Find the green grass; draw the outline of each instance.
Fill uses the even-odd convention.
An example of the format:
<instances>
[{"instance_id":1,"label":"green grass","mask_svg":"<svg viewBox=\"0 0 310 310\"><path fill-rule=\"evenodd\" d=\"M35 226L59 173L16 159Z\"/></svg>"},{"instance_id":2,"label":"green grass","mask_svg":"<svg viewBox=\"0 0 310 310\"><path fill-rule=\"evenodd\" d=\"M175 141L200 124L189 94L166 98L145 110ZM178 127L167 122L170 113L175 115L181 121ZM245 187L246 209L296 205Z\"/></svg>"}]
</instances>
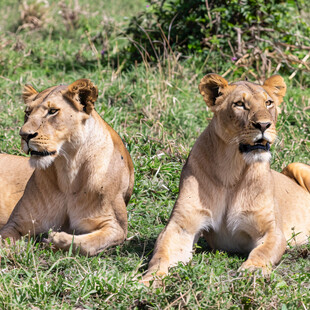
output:
<instances>
[{"instance_id":1,"label":"green grass","mask_svg":"<svg viewBox=\"0 0 310 310\"><path fill-rule=\"evenodd\" d=\"M73 26L61 17L57 1L50 1L42 28L16 30L21 26L19 2L14 0L0 2L0 121L0 152L22 155L18 132L22 124L24 107L20 97L23 84L30 83L40 90L56 84L70 83L79 78L90 78L99 88L99 97L96 108L99 113L125 140L135 165L135 189L128 207L129 228L128 239L124 244L109 249L100 255L89 258L59 251L55 252L44 244L22 241L9 248L1 247L0 252L0 309L7 309L163 309L167 308L206 309L249 309L253 308L272 309L307 309L310 304L310 275L309 246L289 250L267 280L255 275L240 276L235 272L246 258L221 252L208 251L204 240L199 240L192 262L185 266L181 264L172 269L162 288L148 288L138 283L142 273L146 270L157 236L166 224L178 193L178 185L181 169L194 142L207 125L211 115L198 92L198 84L202 76L222 61L211 56L207 64L203 65L204 60L194 56L182 61L168 58L165 65L157 64L152 65L138 64L123 72L122 65L113 57L127 41L122 32L130 16L143 9L146 4L143 0L127 1L103 1L100 5L94 1L80 0L78 9L72 1L66 1L68 8L76 8L77 20ZM309 163L310 91L297 81L285 78L289 88L278 123L279 139L273 149L272 167L278 171L293 160ZM222 64L223 70L216 73L223 74L227 65ZM101 62L101 50L106 58Z\"/></svg>"}]
</instances>

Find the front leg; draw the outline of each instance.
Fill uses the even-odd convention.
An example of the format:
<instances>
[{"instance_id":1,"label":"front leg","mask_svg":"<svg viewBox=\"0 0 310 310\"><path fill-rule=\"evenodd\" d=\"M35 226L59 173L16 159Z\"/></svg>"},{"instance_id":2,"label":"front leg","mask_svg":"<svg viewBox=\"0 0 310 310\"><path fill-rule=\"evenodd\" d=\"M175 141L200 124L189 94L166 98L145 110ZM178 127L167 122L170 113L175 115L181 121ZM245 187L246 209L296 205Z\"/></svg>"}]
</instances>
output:
<instances>
[{"instance_id":1,"label":"front leg","mask_svg":"<svg viewBox=\"0 0 310 310\"><path fill-rule=\"evenodd\" d=\"M179 262L187 263L192 258L192 250L194 243L199 236L202 229L208 227L211 222L211 214L209 210L203 207L200 201L198 193L198 182L193 178L188 178L180 188L180 193L166 228L160 234L156 242L153 256L149 264L147 273L146 273L141 282L147 285L155 276L162 276L168 273L168 268L175 265Z\"/></svg>"},{"instance_id":2,"label":"front leg","mask_svg":"<svg viewBox=\"0 0 310 310\"><path fill-rule=\"evenodd\" d=\"M197 226L193 231L189 231L194 227L187 227L178 222L177 219L172 217L169 223L166 228L162 231L157 240L155 245L154 254L149 264L147 273L146 274L141 282L146 284L156 276L165 276L168 272L168 268L175 265L179 262L187 263L191 259L192 255L192 250L196 237L199 237L199 232L201 227Z\"/></svg>"},{"instance_id":3,"label":"front leg","mask_svg":"<svg viewBox=\"0 0 310 310\"><path fill-rule=\"evenodd\" d=\"M270 274L272 265L277 264L280 260L286 249L286 241L285 237L283 233L280 229L276 229L270 231L266 233L264 237L259 240L256 247L251 251L247 260L243 263L239 269L239 271L243 271L247 270L251 272L257 270L261 270L263 275L267 275Z\"/></svg>"},{"instance_id":4,"label":"front leg","mask_svg":"<svg viewBox=\"0 0 310 310\"><path fill-rule=\"evenodd\" d=\"M257 269L261 270L263 274L269 274L271 270L271 266L279 262L286 248L286 241L285 236L282 230L282 216L275 195L275 179L269 169L269 165L257 162L249 167L240 185L240 189L232 201L232 211L228 216L228 222L235 217L236 223L239 223L239 229L246 232L252 241L248 259L242 265L239 270L246 270L253 271Z\"/></svg>"}]
</instances>

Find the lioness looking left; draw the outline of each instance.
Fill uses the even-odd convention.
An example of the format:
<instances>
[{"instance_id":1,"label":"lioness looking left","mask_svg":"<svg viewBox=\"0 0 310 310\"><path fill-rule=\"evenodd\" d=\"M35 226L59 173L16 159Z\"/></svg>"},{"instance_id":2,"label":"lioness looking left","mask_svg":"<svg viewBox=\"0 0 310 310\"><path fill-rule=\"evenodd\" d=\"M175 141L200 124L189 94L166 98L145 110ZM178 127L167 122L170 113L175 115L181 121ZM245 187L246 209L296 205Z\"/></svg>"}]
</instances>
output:
<instances>
[{"instance_id":1,"label":"lioness looking left","mask_svg":"<svg viewBox=\"0 0 310 310\"><path fill-rule=\"evenodd\" d=\"M48 239L55 247L68 250L72 243L74 252L78 247L81 254L94 255L110 246L120 244L127 236L127 215L126 206L132 193L134 180L134 173L132 160L120 137L99 115L93 107L98 95L98 90L89 79L80 79L68 86L61 85L49 88L39 93L30 85L24 86L23 99L26 105L24 124L20 131L23 150L31 155L29 168L28 158L4 154L0 155L0 176L4 183L0 191L0 225L9 217L8 221L0 231L1 238L18 239L25 234L36 235L53 230Z\"/></svg>"}]
</instances>

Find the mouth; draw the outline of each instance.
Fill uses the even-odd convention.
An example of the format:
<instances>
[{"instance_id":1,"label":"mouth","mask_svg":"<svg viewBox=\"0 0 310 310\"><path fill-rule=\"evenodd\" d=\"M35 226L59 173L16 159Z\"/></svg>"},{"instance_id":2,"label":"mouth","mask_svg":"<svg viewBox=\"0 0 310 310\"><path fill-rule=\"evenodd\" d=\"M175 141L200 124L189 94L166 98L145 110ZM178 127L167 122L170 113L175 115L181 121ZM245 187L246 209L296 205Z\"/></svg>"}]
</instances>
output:
<instances>
[{"instance_id":1,"label":"mouth","mask_svg":"<svg viewBox=\"0 0 310 310\"><path fill-rule=\"evenodd\" d=\"M42 152L31 150L30 152L31 156L43 156L41 157L55 155L56 153L56 151L49 152L47 151L42 151Z\"/></svg>"},{"instance_id":2,"label":"mouth","mask_svg":"<svg viewBox=\"0 0 310 310\"><path fill-rule=\"evenodd\" d=\"M240 152L243 153L248 153L256 150L260 150L268 152L270 151L270 143L267 141L263 139L259 139L261 140L257 140L253 145L249 144L246 144L240 143L239 148Z\"/></svg>"}]
</instances>

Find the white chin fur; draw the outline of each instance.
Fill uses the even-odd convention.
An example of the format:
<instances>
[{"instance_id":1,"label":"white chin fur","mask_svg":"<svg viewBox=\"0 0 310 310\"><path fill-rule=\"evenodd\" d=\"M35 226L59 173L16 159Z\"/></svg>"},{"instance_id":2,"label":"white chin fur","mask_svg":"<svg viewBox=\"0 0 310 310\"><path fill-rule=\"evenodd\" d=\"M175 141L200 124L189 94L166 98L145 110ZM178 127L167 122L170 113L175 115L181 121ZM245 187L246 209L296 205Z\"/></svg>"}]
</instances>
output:
<instances>
[{"instance_id":1,"label":"white chin fur","mask_svg":"<svg viewBox=\"0 0 310 310\"><path fill-rule=\"evenodd\" d=\"M52 164L56 157L54 156L46 156L42 157L38 156L31 156L29 161L31 166L32 167L36 169L43 169L43 170L47 168Z\"/></svg>"},{"instance_id":2,"label":"white chin fur","mask_svg":"<svg viewBox=\"0 0 310 310\"><path fill-rule=\"evenodd\" d=\"M271 158L271 153L269 152L264 151L260 150L256 150L256 151L249 152L247 153L243 153L243 157L246 163L249 164L255 163L258 162L269 162Z\"/></svg>"}]
</instances>

